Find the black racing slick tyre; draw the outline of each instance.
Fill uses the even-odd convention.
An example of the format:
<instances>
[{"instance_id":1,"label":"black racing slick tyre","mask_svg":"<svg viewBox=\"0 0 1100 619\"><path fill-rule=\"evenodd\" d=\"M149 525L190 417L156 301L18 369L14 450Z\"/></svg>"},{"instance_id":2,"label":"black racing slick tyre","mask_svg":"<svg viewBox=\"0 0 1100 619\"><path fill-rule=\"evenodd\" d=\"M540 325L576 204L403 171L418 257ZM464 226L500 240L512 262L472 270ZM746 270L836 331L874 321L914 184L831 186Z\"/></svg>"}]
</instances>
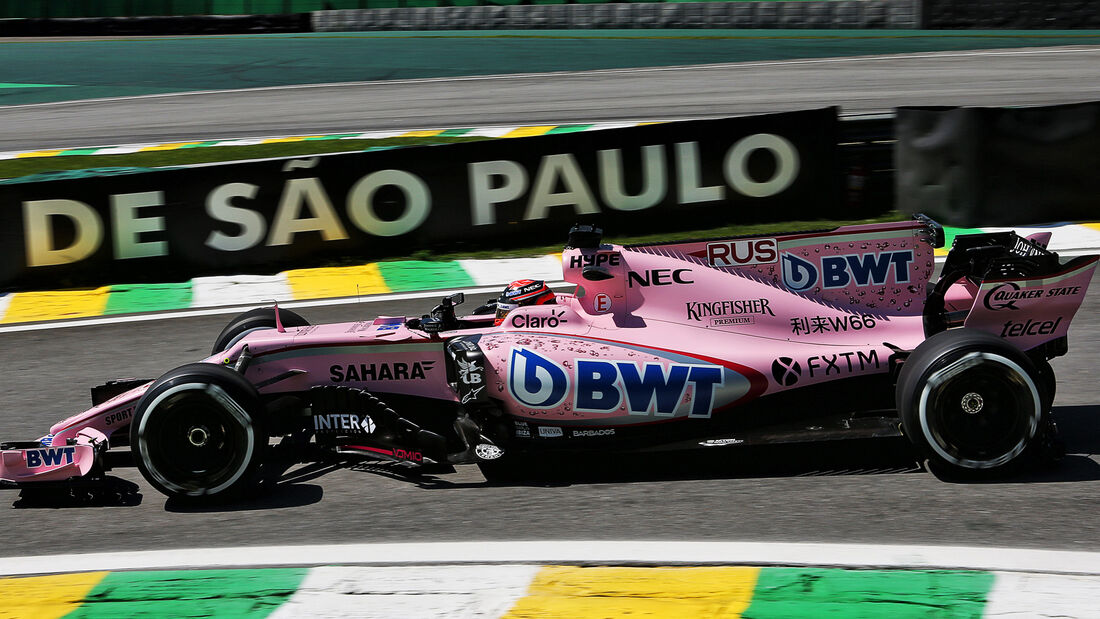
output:
<instances>
[{"instance_id":1,"label":"black racing slick tyre","mask_svg":"<svg viewBox=\"0 0 1100 619\"><path fill-rule=\"evenodd\" d=\"M897 406L905 435L926 456L935 472L972 477L1003 473L1019 462L1037 440L1046 419L1052 397L1044 383L1045 379L1026 355L1004 340L986 332L961 328L938 333L924 341L903 364L897 385Z\"/></svg>"},{"instance_id":2,"label":"black racing slick tyre","mask_svg":"<svg viewBox=\"0 0 1100 619\"><path fill-rule=\"evenodd\" d=\"M228 323L215 340L211 354L216 354L229 348L246 335L256 330L277 328L274 308L257 308L240 314ZM308 321L294 312L286 309L280 309L278 314L283 327L300 327L309 325Z\"/></svg>"},{"instance_id":3,"label":"black racing slick tyre","mask_svg":"<svg viewBox=\"0 0 1100 619\"><path fill-rule=\"evenodd\" d=\"M130 429L131 448L138 468L148 482L167 496L189 502L218 502L237 498L254 483L268 440L263 421L263 405L255 388L235 371L227 367L206 363L193 363L173 369L154 382L139 402Z\"/></svg>"}]
</instances>

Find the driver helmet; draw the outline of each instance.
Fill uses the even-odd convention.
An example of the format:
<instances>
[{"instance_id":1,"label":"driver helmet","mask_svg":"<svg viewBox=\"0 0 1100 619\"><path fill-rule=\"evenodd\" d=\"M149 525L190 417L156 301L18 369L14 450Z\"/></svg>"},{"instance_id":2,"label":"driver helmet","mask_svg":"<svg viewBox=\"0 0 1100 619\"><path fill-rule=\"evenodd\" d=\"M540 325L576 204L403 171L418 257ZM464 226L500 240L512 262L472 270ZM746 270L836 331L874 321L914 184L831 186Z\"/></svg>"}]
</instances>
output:
<instances>
[{"instance_id":1,"label":"driver helmet","mask_svg":"<svg viewBox=\"0 0 1100 619\"><path fill-rule=\"evenodd\" d=\"M521 279L512 282L506 286L497 300L494 325L500 325L507 314L518 307L523 306L551 304L555 303L555 295L542 280Z\"/></svg>"}]
</instances>

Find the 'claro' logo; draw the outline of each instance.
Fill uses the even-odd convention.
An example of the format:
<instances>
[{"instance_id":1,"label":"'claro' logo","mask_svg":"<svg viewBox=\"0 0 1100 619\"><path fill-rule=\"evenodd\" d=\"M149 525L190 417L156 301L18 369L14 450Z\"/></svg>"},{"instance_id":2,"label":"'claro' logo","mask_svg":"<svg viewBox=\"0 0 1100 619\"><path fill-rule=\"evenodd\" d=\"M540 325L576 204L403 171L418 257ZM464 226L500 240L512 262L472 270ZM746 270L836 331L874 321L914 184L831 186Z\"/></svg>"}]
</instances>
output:
<instances>
[{"instance_id":1,"label":"'claro' logo","mask_svg":"<svg viewBox=\"0 0 1100 619\"><path fill-rule=\"evenodd\" d=\"M711 364L645 363L622 361L576 359L573 378L558 364L530 350L514 347L511 352L508 383L510 394L520 403L530 408L545 409L561 406L571 394L573 409L578 412L615 413L625 410L629 415L680 416L708 418L715 406L716 390L726 384L725 368ZM744 392L732 394L739 397Z\"/></svg>"}]
</instances>

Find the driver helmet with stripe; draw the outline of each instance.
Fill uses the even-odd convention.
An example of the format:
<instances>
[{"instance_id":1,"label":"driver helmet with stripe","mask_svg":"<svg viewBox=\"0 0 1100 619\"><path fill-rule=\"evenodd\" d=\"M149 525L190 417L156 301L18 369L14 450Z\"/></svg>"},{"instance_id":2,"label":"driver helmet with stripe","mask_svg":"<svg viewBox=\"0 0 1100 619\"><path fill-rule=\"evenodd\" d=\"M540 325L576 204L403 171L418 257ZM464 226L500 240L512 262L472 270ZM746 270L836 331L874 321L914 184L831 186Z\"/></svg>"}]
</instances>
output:
<instances>
[{"instance_id":1,"label":"driver helmet with stripe","mask_svg":"<svg viewBox=\"0 0 1100 619\"><path fill-rule=\"evenodd\" d=\"M546 285L543 280L520 279L512 282L505 287L498 299L496 305L497 309L494 325L500 325L507 314L518 307L524 306L550 304L555 303L555 295Z\"/></svg>"}]
</instances>

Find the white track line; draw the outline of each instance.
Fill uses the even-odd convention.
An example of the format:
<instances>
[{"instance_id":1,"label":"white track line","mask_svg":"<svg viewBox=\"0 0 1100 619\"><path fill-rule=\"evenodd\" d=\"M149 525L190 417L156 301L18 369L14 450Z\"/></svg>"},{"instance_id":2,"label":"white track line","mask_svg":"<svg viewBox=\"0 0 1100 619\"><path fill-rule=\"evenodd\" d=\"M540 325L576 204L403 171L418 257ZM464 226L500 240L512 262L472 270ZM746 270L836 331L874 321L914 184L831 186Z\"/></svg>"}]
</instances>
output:
<instances>
[{"instance_id":1,"label":"white track line","mask_svg":"<svg viewBox=\"0 0 1100 619\"><path fill-rule=\"evenodd\" d=\"M947 546L865 545L797 543L733 542L604 541L464 542L326 545L188 549L0 558L0 576L107 570L182 569L341 565L383 566L388 565L557 564L605 565L707 565L812 566L852 568L959 569L1058 574L1100 574L1100 553L1088 552Z\"/></svg>"},{"instance_id":2,"label":"white track line","mask_svg":"<svg viewBox=\"0 0 1100 619\"><path fill-rule=\"evenodd\" d=\"M81 104L209 95L326 88L340 88L382 85L395 85L510 80L521 79L609 75L614 74L666 72L682 72L692 70L751 68L792 65L809 65L941 58L1016 56L1077 53L1100 53L1100 46L1067 46L1017 49L930 52L783 60L647 67L604 69L581 71L553 71L538 73L522 73L391 80L379 80L327 83L286 85L246 88L160 93L141 95L0 106L0 109L16 109Z\"/></svg>"}]
</instances>

